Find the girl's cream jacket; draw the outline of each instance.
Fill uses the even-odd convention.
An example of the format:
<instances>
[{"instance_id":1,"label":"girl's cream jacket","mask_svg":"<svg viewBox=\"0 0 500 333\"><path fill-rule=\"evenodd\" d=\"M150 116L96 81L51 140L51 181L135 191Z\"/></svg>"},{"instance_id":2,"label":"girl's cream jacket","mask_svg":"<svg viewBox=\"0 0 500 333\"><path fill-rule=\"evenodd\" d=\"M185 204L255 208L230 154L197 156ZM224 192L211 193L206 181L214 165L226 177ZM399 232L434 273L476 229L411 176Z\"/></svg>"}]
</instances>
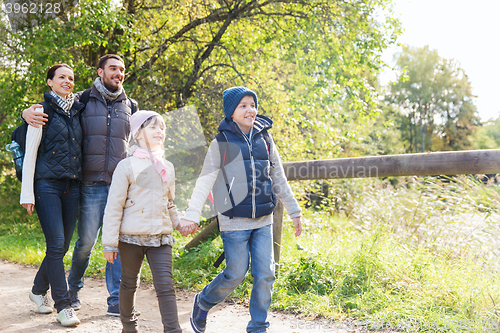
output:
<instances>
[{"instance_id":1,"label":"girl's cream jacket","mask_svg":"<svg viewBox=\"0 0 500 333\"><path fill-rule=\"evenodd\" d=\"M174 202L175 184L175 173L173 164L163 159L169 178L168 182L163 182L160 176L156 171L154 165L150 159L138 158L134 156L130 156L119 163L113 174L104 216L102 240L103 246L118 247L119 234L136 235L154 235L171 234L173 230L178 224L180 219Z\"/></svg>"}]
</instances>

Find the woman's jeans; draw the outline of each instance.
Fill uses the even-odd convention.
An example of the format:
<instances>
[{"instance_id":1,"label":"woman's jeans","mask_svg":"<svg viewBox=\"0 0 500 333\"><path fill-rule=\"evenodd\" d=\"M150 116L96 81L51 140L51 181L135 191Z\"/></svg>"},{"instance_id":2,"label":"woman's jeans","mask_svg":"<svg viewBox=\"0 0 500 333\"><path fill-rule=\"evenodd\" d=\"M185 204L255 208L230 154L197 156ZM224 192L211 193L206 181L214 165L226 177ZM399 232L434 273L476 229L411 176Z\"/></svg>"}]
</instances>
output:
<instances>
[{"instance_id":1,"label":"woman's jeans","mask_svg":"<svg viewBox=\"0 0 500 333\"><path fill-rule=\"evenodd\" d=\"M74 230L77 218L79 195L79 186L77 182L69 179L63 180L41 180L35 181L34 187L35 201L35 206L40 223L46 239L46 254L38 271L35 278L32 292L37 295L44 295L48 290L50 285L52 297L55 303L54 307L56 308L58 312L70 306L70 303L64 267L63 259L69 247Z\"/></svg>"},{"instance_id":2,"label":"woman's jeans","mask_svg":"<svg viewBox=\"0 0 500 333\"><path fill-rule=\"evenodd\" d=\"M140 246L123 242L119 242L119 251L121 254L121 263L122 271L120 288L119 293L119 300L120 316L123 326L125 332L134 332L138 327L137 318L134 313L135 299L136 290L139 284L141 267L145 256L146 256L152 273L154 285L156 292L165 333L180 333L182 331L179 325L177 307L172 275L172 248L169 244L156 247Z\"/></svg>"},{"instance_id":3,"label":"woman's jeans","mask_svg":"<svg viewBox=\"0 0 500 333\"><path fill-rule=\"evenodd\" d=\"M272 224L257 229L240 231L220 231L226 260L226 267L211 283L206 286L199 295L199 303L201 308L207 311L225 299L244 279L248 271L250 258L251 260L251 273L253 277L253 284L249 307L251 318L247 326L247 332L265 332L269 325L267 315L271 302L273 284L275 280L275 268L273 248Z\"/></svg>"}]
</instances>

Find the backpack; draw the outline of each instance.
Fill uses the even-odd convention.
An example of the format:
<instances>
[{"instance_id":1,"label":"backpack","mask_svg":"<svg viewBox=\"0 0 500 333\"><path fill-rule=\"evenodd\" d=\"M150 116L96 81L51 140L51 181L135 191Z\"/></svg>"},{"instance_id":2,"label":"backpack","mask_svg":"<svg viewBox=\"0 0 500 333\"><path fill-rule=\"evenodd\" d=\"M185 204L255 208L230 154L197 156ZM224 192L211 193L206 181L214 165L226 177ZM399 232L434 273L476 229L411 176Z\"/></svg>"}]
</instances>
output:
<instances>
[{"instance_id":1,"label":"backpack","mask_svg":"<svg viewBox=\"0 0 500 333\"><path fill-rule=\"evenodd\" d=\"M21 158L20 156L21 162L21 167L24 159L24 154L26 150L26 136L29 125L23 121L23 123L12 131L11 138L13 142L17 142L20 146ZM44 139L46 134L46 128L50 123L54 115L54 111L51 107L46 110L48 116L47 121L44 126L43 124L42 130L42 134L41 143ZM19 181L22 181L22 167L20 171L16 169L16 176Z\"/></svg>"}]
</instances>

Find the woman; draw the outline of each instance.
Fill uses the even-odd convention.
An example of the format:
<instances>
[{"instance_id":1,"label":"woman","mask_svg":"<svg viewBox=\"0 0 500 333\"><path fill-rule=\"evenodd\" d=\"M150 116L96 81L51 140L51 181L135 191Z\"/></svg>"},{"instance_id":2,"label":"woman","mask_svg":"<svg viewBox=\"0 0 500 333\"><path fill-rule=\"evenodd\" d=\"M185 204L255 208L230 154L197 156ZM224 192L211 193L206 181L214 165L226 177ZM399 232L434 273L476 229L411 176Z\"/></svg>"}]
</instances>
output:
<instances>
[{"instance_id":1,"label":"woman","mask_svg":"<svg viewBox=\"0 0 500 333\"><path fill-rule=\"evenodd\" d=\"M81 153L82 137L79 113L83 108L83 104L74 101L73 91L74 85L74 74L72 68L65 64L56 64L47 71L47 83L52 91L44 94L45 100L42 104L44 113L54 113L44 128L35 128L29 125L26 138L26 149L23 166L21 196L20 202L30 215L35 208L46 240L46 255L36 275L29 297L36 305L39 313L52 313L48 300L47 293L50 285L54 306L58 313L57 320L64 326L74 326L80 323L71 307L65 274L63 258L68 249L76 223L79 197L79 183L81 175L82 151Z\"/></svg>"}]
</instances>

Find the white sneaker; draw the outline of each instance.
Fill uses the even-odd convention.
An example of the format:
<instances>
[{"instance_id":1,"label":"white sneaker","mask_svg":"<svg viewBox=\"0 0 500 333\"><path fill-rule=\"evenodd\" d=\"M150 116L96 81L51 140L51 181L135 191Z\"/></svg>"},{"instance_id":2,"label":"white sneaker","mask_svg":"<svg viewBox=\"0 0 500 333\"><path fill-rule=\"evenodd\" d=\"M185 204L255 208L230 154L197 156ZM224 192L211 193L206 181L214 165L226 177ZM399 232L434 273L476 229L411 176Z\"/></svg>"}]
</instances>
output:
<instances>
[{"instance_id":1,"label":"white sneaker","mask_svg":"<svg viewBox=\"0 0 500 333\"><path fill-rule=\"evenodd\" d=\"M43 314L48 314L53 312L53 309L50 307L48 298L47 294L43 295L36 295L31 292L30 292L29 296L30 300L34 302L36 304L37 308L37 312Z\"/></svg>"},{"instance_id":2,"label":"white sneaker","mask_svg":"<svg viewBox=\"0 0 500 333\"><path fill-rule=\"evenodd\" d=\"M73 308L67 308L60 311L57 317L57 321L61 323L62 326L75 326L79 324L80 324L80 320L77 318Z\"/></svg>"}]
</instances>

